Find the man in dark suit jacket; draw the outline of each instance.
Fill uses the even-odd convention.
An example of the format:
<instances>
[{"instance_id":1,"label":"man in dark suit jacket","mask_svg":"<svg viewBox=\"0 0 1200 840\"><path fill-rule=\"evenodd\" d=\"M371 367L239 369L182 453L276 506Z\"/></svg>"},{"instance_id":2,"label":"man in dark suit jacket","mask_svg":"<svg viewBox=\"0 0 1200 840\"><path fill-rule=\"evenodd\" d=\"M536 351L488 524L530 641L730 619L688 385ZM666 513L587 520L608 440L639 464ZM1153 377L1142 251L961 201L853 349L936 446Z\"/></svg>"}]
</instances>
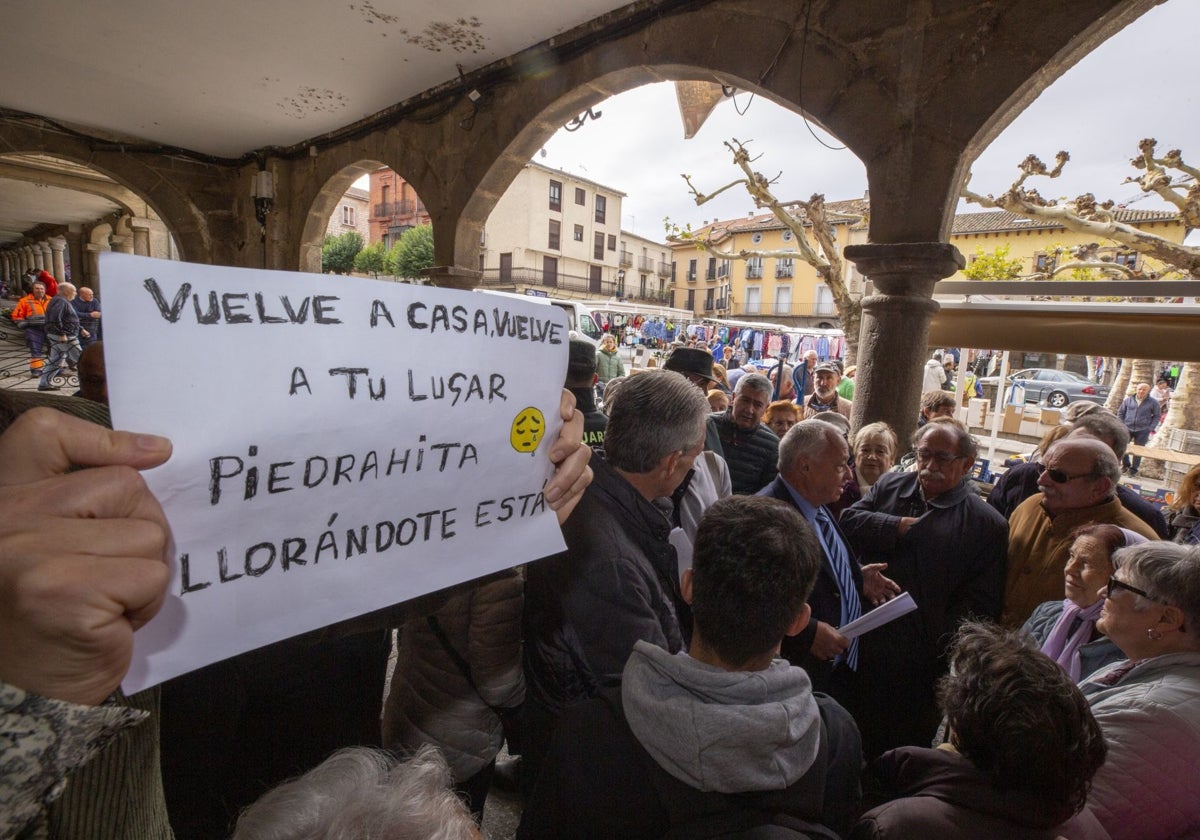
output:
<instances>
[{"instance_id":1,"label":"man in dark suit jacket","mask_svg":"<svg viewBox=\"0 0 1200 840\"><path fill-rule=\"evenodd\" d=\"M785 435L779 447L779 475L757 494L783 500L799 510L815 531L822 548L822 562L809 602L813 618L802 633L784 640L781 655L808 671L815 690L827 692L852 707L858 644L845 638L836 628L859 617L865 611L899 593L899 586L881 574L886 564L860 565L826 506L840 498L848 469L849 448L839 429L816 418L797 423Z\"/></svg>"}]
</instances>

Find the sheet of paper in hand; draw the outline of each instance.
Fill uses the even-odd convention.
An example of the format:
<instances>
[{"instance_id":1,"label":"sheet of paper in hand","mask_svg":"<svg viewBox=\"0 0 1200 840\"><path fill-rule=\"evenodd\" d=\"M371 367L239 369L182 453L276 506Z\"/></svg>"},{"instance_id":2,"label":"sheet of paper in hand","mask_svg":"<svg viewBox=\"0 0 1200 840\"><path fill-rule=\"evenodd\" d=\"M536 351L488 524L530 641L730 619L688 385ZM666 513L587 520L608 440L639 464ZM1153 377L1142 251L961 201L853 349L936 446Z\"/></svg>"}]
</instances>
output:
<instances>
[{"instance_id":1,"label":"sheet of paper in hand","mask_svg":"<svg viewBox=\"0 0 1200 840\"><path fill-rule=\"evenodd\" d=\"M568 326L560 308L529 300L353 278L215 267L105 253L100 264L105 296L106 362L114 427L167 435L175 446L169 463L144 475L168 515L175 542L168 599L157 617L135 635L134 661L123 686L130 693L251 649L559 551L563 540L541 492L553 469L547 454L561 426L559 407L567 360Z\"/></svg>"}]
</instances>

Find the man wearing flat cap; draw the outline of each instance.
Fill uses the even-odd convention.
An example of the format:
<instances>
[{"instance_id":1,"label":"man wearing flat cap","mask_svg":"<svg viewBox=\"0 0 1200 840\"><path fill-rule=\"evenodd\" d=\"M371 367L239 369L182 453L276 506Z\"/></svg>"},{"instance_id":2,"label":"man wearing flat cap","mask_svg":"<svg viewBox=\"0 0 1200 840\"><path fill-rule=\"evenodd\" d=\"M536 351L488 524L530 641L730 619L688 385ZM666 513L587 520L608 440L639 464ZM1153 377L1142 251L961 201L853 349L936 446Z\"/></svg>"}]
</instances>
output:
<instances>
[{"instance_id":1,"label":"man wearing flat cap","mask_svg":"<svg viewBox=\"0 0 1200 840\"><path fill-rule=\"evenodd\" d=\"M814 392L804 400L804 419L809 419L822 413L832 411L842 415L849 421L851 417L852 402L838 395L837 388L841 377L836 366L828 362L824 362L817 365L813 373L814 379Z\"/></svg>"}]
</instances>

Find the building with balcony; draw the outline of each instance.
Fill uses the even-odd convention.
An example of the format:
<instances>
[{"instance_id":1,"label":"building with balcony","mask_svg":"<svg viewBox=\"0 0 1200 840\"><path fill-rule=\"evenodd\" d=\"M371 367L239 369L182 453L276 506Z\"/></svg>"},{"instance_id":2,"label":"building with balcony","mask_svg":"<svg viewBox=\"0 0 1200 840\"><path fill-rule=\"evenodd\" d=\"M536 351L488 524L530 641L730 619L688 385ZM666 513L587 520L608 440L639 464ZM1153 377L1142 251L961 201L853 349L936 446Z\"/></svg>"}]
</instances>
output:
<instances>
[{"instance_id":1,"label":"building with balcony","mask_svg":"<svg viewBox=\"0 0 1200 840\"><path fill-rule=\"evenodd\" d=\"M739 260L721 259L687 241L671 244L679 270L672 289L674 306L690 310L699 316L777 320L797 325L824 326L837 324L837 314L829 288L817 277L815 270L799 256L762 256ZM1008 247L1008 258L1019 263L1019 277L1047 280L1057 268L1073 260L1072 248L1097 240L1094 236L1077 233L1053 222L1030 220L1002 211L957 214L954 219L950 240L964 255L968 265L999 247ZM702 238L710 234L713 243L723 251L795 251L792 233L771 214L758 214L736 219L704 223L694 234ZM866 225L852 220L870 212L869 198L827 203L839 248L867 242ZM1186 231L1178 215L1170 211L1118 209L1113 212L1116 220L1181 242ZM1109 239L1099 242L1098 259L1127 268L1132 277L1154 278L1162 265ZM868 294L872 291L850 261L844 261L844 279L852 294ZM951 279L966 280L961 270ZM850 218L838 220L834 214L848 214ZM1068 274L1058 279L1074 279Z\"/></svg>"},{"instance_id":2,"label":"building with balcony","mask_svg":"<svg viewBox=\"0 0 1200 840\"><path fill-rule=\"evenodd\" d=\"M954 218L950 240L961 252L969 265L984 255L993 254L997 247L1008 246L1008 259L1019 261L1019 277L1034 279L1049 279L1057 269L1075 260L1071 251L1078 246L1097 242L1097 237L1072 231L1052 221L1032 220L1005 211L993 210L982 212L957 214ZM1181 243L1186 232L1181 217L1172 211L1117 208L1113 212L1114 220ZM1113 240L1102 240L1096 256L1100 261L1123 267L1131 278L1154 279L1162 269L1162 264ZM1057 279L1075 279L1072 272L1057 274ZM967 277L960 270L950 279L966 281ZM1100 279L1094 269L1091 275L1079 279Z\"/></svg>"},{"instance_id":3,"label":"building with balcony","mask_svg":"<svg viewBox=\"0 0 1200 840\"><path fill-rule=\"evenodd\" d=\"M578 176L531 162L522 169L495 206L483 229L478 260L484 286L519 292L536 289L558 297L635 299L666 304L671 271L669 247L620 230L621 206L625 193Z\"/></svg>"},{"instance_id":4,"label":"building with balcony","mask_svg":"<svg viewBox=\"0 0 1200 840\"><path fill-rule=\"evenodd\" d=\"M814 268L800 258L792 233L770 213L703 223L693 235L701 239L711 236L711 241L723 251L795 252L795 256L758 256L745 259L726 259L699 248L693 241L671 243L677 268L672 305L693 311L697 316L760 320L765 317L793 325L835 327L837 315L830 290L818 277ZM835 238L840 248L868 241L866 226L861 220L868 208L865 199L827 203L826 208L834 222ZM844 278L852 290L862 288L862 278L846 260Z\"/></svg>"},{"instance_id":5,"label":"building with balcony","mask_svg":"<svg viewBox=\"0 0 1200 840\"><path fill-rule=\"evenodd\" d=\"M385 167L370 173L370 211L368 245L383 241L385 248L389 248L396 243L404 232L413 227L431 223L431 218L422 201L411 184L391 169Z\"/></svg>"}]
</instances>

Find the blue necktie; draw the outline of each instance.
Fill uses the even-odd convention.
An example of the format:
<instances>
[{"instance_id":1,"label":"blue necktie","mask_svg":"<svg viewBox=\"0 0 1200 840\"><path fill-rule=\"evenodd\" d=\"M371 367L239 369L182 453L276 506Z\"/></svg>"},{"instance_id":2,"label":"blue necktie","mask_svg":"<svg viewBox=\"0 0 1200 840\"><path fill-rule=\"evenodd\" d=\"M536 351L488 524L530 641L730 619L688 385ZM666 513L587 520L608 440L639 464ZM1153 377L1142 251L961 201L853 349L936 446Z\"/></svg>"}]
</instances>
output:
<instances>
[{"instance_id":1,"label":"blue necktie","mask_svg":"<svg viewBox=\"0 0 1200 840\"><path fill-rule=\"evenodd\" d=\"M861 603L852 573L849 555L826 509L822 507L817 510L816 520L841 594L841 617L840 626L861 617ZM858 658L858 640L852 639L845 653L840 656L852 670L857 670Z\"/></svg>"}]
</instances>

